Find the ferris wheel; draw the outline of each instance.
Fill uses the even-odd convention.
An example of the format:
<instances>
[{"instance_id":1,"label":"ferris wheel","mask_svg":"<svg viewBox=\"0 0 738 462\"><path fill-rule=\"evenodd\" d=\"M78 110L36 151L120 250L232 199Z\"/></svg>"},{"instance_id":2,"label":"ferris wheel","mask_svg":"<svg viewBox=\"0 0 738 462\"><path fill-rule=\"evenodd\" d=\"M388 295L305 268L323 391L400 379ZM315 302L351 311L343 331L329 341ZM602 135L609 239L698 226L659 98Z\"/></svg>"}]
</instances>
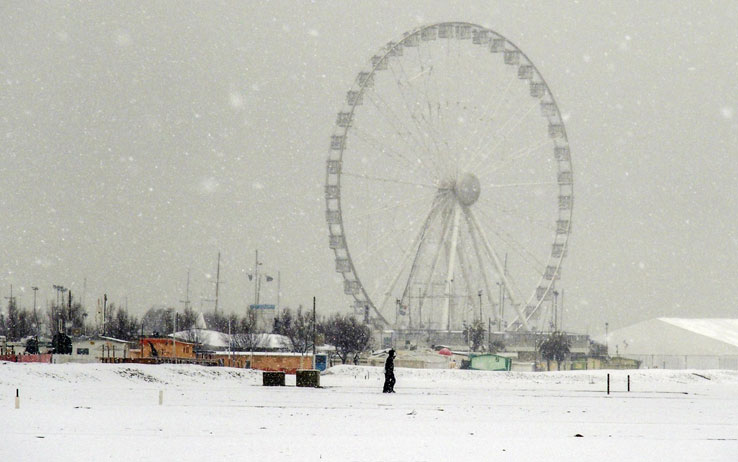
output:
<instances>
[{"instance_id":1,"label":"ferris wheel","mask_svg":"<svg viewBox=\"0 0 738 462\"><path fill-rule=\"evenodd\" d=\"M336 119L327 160L325 194L330 248L335 252L335 270L343 276L343 286L357 313L368 314L375 322L392 328L452 330L475 320L494 322L497 329L526 330L542 328L543 312L551 307L569 240L573 202L573 178L570 151L563 119L549 87L533 63L516 45L492 30L469 23L451 22L422 26L383 46L358 74Z\"/></svg>"}]
</instances>

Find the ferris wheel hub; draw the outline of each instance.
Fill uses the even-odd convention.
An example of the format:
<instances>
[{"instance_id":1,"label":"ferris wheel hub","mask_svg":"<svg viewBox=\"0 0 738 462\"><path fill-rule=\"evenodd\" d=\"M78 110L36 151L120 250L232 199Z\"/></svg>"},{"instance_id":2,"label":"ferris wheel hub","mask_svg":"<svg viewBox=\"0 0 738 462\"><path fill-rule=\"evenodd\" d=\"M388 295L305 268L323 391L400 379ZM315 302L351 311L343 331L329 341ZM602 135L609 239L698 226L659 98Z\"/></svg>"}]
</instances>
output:
<instances>
[{"instance_id":1,"label":"ferris wheel hub","mask_svg":"<svg viewBox=\"0 0 738 462\"><path fill-rule=\"evenodd\" d=\"M454 187L454 193L458 201L464 206L470 206L474 204L479 197L481 190L479 179L473 173L464 173L457 181Z\"/></svg>"}]
</instances>

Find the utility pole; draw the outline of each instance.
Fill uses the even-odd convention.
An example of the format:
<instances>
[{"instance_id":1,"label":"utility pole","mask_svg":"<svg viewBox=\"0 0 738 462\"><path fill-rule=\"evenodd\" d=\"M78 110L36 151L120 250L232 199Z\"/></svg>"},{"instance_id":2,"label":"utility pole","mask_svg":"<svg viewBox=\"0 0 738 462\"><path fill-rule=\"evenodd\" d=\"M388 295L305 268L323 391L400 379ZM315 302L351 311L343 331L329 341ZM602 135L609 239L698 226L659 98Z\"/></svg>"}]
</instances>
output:
<instances>
[{"instance_id":1,"label":"utility pole","mask_svg":"<svg viewBox=\"0 0 738 462\"><path fill-rule=\"evenodd\" d=\"M219 300L219 296L220 274L220 257L221 255L219 251L218 253L217 266L216 274L215 291L215 306L214 311L217 315Z\"/></svg>"},{"instance_id":2,"label":"utility pole","mask_svg":"<svg viewBox=\"0 0 738 462\"><path fill-rule=\"evenodd\" d=\"M37 307L36 303L38 287L34 286L32 288L34 294L33 303L33 311L34 321L36 329L36 336L38 336L39 324L38 326Z\"/></svg>"},{"instance_id":3,"label":"utility pole","mask_svg":"<svg viewBox=\"0 0 738 462\"><path fill-rule=\"evenodd\" d=\"M316 347L316 298L314 295L313 300L313 361L315 361Z\"/></svg>"},{"instance_id":4,"label":"utility pole","mask_svg":"<svg viewBox=\"0 0 738 462\"><path fill-rule=\"evenodd\" d=\"M553 292L554 297L553 304L553 317L554 315L553 323L553 327L555 332L558 331L558 309L557 300L559 292L554 289Z\"/></svg>"},{"instance_id":5,"label":"utility pole","mask_svg":"<svg viewBox=\"0 0 738 462\"><path fill-rule=\"evenodd\" d=\"M421 287L418 287L418 299L419 319L419 329L423 329L422 307L422 291Z\"/></svg>"},{"instance_id":6,"label":"utility pole","mask_svg":"<svg viewBox=\"0 0 738 462\"><path fill-rule=\"evenodd\" d=\"M254 282L254 304L257 305L259 304L259 280L260 276L259 275L258 268L260 264L258 260L258 248L255 252L255 259Z\"/></svg>"},{"instance_id":7,"label":"utility pole","mask_svg":"<svg viewBox=\"0 0 738 462\"><path fill-rule=\"evenodd\" d=\"M559 321L560 325L562 331L564 331L563 323L564 315L564 289L562 289L561 294L561 299L560 308L561 312Z\"/></svg>"},{"instance_id":8,"label":"utility pole","mask_svg":"<svg viewBox=\"0 0 738 462\"><path fill-rule=\"evenodd\" d=\"M107 334L107 294L104 294L103 301L103 335L106 336Z\"/></svg>"},{"instance_id":9,"label":"utility pole","mask_svg":"<svg viewBox=\"0 0 738 462\"><path fill-rule=\"evenodd\" d=\"M481 323L483 319L482 312L482 296L483 292L482 289L479 289L478 291L479 303L479 319Z\"/></svg>"},{"instance_id":10,"label":"utility pole","mask_svg":"<svg viewBox=\"0 0 738 462\"><path fill-rule=\"evenodd\" d=\"M187 311L190 306L190 268L188 268L187 272L186 295L184 300L180 300L180 303L183 303L185 311Z\"/></svg>"}]
</instances>

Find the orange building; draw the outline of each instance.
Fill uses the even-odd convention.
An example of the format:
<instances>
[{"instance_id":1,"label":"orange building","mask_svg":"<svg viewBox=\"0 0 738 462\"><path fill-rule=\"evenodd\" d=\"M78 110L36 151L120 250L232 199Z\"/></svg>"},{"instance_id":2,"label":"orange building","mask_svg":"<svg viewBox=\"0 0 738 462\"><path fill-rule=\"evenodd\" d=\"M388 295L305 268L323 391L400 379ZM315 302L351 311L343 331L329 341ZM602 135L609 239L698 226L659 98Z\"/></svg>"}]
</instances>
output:
<instances>
[{"instance_id":1,"label":"orange building","mask_svg":"<svg viewBox=\"0 0 738 462\"><path fill-rule=\"evenodd\" d=\"M180 340L174 341L170 338L142 338L140 341L140 348L130 350L131 358L156 358L154 357L164 358L196 359L194 350L195 344L189 342L185 342Z\"/></svg>"},{"instance_id":2,"label":"orange building","mask_svg":"<svg viewBox=\"0 0 738 462\"><path fill-rule=\"evenodd\" d=\"M220 352L204 353L197 355L201 359L216 360L225 367L249 368L267 371L281 371L290 374L294 374L299 369L313 369L313 356L309 354L278 352L236 352L218 351Z\"/></svg>"}]
</instances>

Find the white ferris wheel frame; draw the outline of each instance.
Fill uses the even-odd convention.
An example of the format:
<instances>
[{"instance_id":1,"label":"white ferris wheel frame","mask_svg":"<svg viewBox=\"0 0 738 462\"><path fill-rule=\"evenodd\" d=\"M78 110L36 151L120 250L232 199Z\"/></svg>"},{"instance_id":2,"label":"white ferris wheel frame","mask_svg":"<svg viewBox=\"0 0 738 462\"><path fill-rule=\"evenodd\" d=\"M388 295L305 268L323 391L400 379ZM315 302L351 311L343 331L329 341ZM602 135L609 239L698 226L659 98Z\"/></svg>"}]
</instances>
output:
<instances>
[{"instance_id":1,"label":"white ferris wheel frame","mask_svg":"<svg viewBox=\"0 0 738 462\"><path fill-rule=\"evenodd\" d=\"M541 101L542 116L548 119L548 132L554 149L553 156L558 165L556 182L559 190L559 208L552 248L545 270L531 295L524 297L522 293L518 293L514 283L507 280L503 265L472 210L467 207L453 207L453 227L451 231L451 259L464 257L456 254L456 238L460 220L464 220L469 228L477 259L485 255L492 261L518 316L506 327L510 330L530 330L528 320L540 313L543 302L551 300L556 280L560 278L562 261L567 254L573 206L573 172L566 128L556 101L545 80L531 60L512 42L497 32L475 24L463 22L446 22L422 26L404 34L402 39L388 43L371 59L371 70L360 72L346 97L346 104L337 117L326 166L325 190L326 216L329 232L329 247L334 251L337 272L343 275L345 294L353 296L356 311L369 310L375 319L387 326L394 326L380 311L362 283L345 238L341 197L341 181L343 157L352 124L354 112L361 103L366 88L372 84L375 74L386 68L387 60L401 58L403 47L417 47L422 41L454 38L461 40L467 39L478 45L489 47L490 53L503 55L505 64L518 66L518 79L530 81L530 97ZM403 266L408 263L418 245L413 244L401 261ZM490 303L494 304L488 279L483 277ZM427 217L428 223L441 206L434 201L434 207ZM398 272L392 282L387 297L396 285L402 273ZM422 242L425 225L413 242ZM451 274L455 263L450 261L448 270ZM448 301L444 316L448 318Z\"/></svg>"}]
</instances>

